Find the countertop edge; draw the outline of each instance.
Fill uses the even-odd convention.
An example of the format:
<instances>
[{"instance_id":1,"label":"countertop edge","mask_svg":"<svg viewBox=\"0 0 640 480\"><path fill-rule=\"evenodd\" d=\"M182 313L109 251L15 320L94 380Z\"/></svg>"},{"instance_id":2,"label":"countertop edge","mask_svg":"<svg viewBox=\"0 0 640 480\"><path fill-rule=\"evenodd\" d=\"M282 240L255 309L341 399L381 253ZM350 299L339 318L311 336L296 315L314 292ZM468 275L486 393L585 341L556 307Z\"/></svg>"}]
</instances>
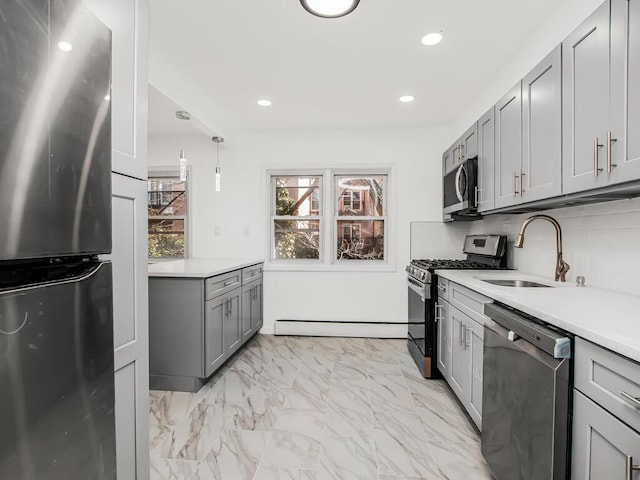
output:
<instances>
[{"instance_id":1,"label":"countertop edge","mask_svg":"<svg viewBox=\"0 0 640 480\"><path fill-rule=\"evenodd\" d=\"M442 277L501 303L508 305L516 309L533 316L575 335L612 351L627 358L640 363L640 342L638 336L627 332L624 325L617 326L610 321L605 328L596 328L592 325L584 325L567 318L563 318L543 310L538 306L513 297L518 295L516 290L500 292L499 288L513 288L511 287L500 287L496 288L477 279L464 279L470 275L478 276L495 277L500 276L511 277L516 276L523 279L532 280L551 285L556 289L577 288L571 285L558 283L540 276L511 270L500 273L496 271L467 270L465 275L455 270L436 270L437 274ZM624 298L629 300L640 307L640 297L634 298L633 296L621 293L596 289L591 289L592 292L597 290L600 295L610 295L612 299L611 304L615 304L615 299ZM585 289L585 294L589 291Z\"/></svg>"},{"instance_id":2,"label":"countertop edge","mask_svg":"<svg viewBox=\"0 0 640 480\"><path fill-rule=\"evenodd\" d=\"M200 259L188 259L157 263L148 265L148 278L207 278L220 275L237 270L264 263L263 259L235 259L213 258L204 258Z\"/></svg>"}]
</instances>

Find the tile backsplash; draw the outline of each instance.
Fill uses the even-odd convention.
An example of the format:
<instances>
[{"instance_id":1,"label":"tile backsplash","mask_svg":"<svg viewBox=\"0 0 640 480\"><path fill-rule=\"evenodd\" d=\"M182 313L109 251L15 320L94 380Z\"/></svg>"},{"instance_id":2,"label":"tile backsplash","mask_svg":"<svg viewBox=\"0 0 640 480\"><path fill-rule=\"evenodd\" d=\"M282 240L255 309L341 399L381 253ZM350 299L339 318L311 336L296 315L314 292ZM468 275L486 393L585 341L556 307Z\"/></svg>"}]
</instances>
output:
<instances>
[{"instance_id":1,"label":"tile backsplash","mask_svg":"<svg viewBox=\"0 0 640 480\"><path fill-rule=\"evenodd\" d=\"M640 295L640 198L564 208L540 212L555 218L561 224L563 237L563 257L572 266L567 275L567 282L574 282L577 275L586 276L586 285ZM550 223L543 221L536 221L530 224L525 234L524 248L518 249L512 247L522 224L532 214L492 215L469 224L469 233L492 233L508 235L508 262L510 267L526 272L553 278L556 248L555 231Z\"/></svg>"}]
</instances>

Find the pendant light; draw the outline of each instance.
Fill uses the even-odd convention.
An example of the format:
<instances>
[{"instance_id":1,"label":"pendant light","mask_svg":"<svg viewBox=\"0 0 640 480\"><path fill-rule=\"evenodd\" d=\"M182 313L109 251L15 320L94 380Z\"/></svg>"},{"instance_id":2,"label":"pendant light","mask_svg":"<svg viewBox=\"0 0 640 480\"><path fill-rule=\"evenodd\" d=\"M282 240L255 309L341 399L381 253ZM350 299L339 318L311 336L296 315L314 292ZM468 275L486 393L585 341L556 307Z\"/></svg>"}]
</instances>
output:
<instances>
[{"instance_id":1,"label":"pendant light","mask_svg":"<svg viewBox=\"0 0 640 480\"><path fill-rule=\"evenodd\" d=\"M360 0L300 0L301 4L305 10L316 16L324 18L336 18L344 16L354 11L358 5Z\"/></svg>"},{"instance_id":2,"label":"pendant light","mask_svg":"<svg viewBox=\"0 0 640 480\"><path fill-rule=\"evenodd\" d=\"M187 161L185 152L184 148L180 150L179 165L179 177L182 182L187 181ZM181 120L185 120L187 121L191 119L191 114L186 111L176 111L175 114L177 119Z\"/></svg>"},{"instance_id":3,"label":"pendant light","mask_svg":"<svg viewBox=\"0 0 640 480\"><path fill-rule=\"evenodd\" d=\"M215 180L215 191L220 193L221 189L221 181L220 158L220 143L224 143L224 138L215 136L216 137L212 137L212 141L217 144L216 145L217 154L216 157Z\"/></svg>"}]
</instances>

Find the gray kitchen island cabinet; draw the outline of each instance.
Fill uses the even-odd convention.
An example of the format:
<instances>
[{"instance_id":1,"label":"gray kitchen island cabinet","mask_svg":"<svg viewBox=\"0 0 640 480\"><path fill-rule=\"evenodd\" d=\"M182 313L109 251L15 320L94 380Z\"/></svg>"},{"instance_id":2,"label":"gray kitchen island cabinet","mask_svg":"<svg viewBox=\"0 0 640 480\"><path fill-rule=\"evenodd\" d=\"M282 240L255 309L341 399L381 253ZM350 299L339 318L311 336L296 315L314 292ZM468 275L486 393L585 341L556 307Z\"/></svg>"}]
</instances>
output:
<instances>
[{"instance_id":1,"label":"gray kitchen island cabinet","mask_svg":"<svg viewBox=\"0 0 640 480\"><path fill-rule=\"evenodd\" d=\"M259 312L255 301L250 298L243 302L243 290L249 289L255 297L255 285L262 282L262 263L252 263L224 261L220 263L209 261L201 269L195 259L157 264L149 267L149 293L150 389L197 392L208 380L259 328L255 321L256 328L246 331L243 326L244 312L255 310L255 317L262 318L261 305ZM252 283L248 283L247 272L254 272L254 279ZM178 265L172 267L169 263Z\"/></svg>"},{"instance_id":2,"label":"gray kitchen island cabinet","mask_svg":"<svg viewBox=\"0 0 640 480\"><path fill-rule=\"evenodd\" d=\"M242 304L242 315L241 326L243 339L249 338L261 328L263 323L263 290L262 269L261 265L256 266L243 269Z\"/></svg>"}]
</instances>

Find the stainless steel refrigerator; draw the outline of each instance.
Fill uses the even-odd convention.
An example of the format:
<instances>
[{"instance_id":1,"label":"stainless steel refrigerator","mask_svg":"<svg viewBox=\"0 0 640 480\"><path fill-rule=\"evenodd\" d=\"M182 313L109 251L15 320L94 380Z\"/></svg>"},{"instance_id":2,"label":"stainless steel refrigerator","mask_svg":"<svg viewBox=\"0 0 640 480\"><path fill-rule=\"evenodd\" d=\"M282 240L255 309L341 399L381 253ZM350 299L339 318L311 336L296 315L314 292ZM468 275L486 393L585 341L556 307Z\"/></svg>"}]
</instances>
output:
<instances>
[{"instance_id":1,"label":"stainless steel refrigerator","mask_svg":"<svg viewBox=\"0 0 640 480\"><path fill-rule=\"evenodd\" d=\"M0 4L0 478L32 480L116 479L112 295L112 265L101 256L111 252L111 98L111 32L77 0L3 0Z\"/></svg>"}]
</instances>

